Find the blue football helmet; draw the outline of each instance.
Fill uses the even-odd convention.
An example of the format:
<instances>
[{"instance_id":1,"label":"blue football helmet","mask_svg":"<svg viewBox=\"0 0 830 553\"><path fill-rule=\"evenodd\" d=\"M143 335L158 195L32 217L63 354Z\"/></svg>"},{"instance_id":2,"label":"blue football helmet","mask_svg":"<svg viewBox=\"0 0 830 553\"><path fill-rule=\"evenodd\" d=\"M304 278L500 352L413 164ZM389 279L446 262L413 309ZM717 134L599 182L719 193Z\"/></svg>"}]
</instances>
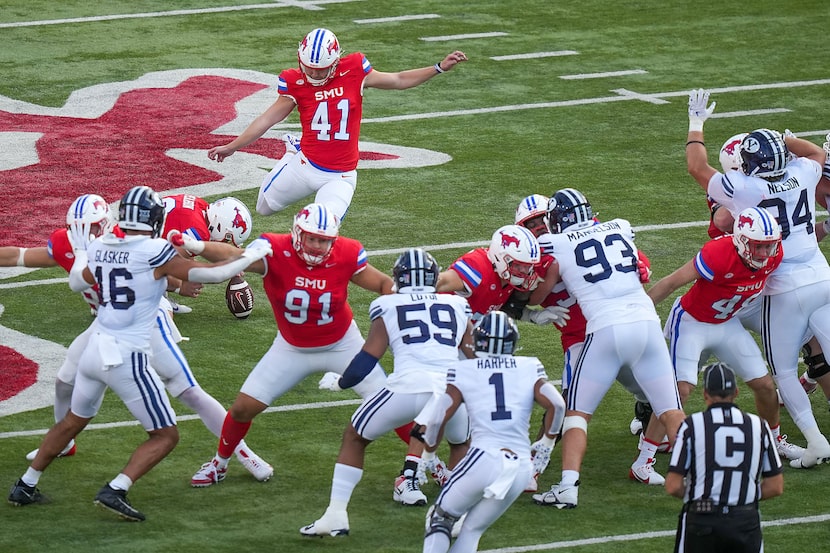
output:
<instances>
[{"instance_id":1,"label":"blue football helmet","mask_svg":"<svg viewBox=\"0 0 830 553\"><path fill-rule=\"evenodd\" d=\"M780 133L767 129L759 129L750 133L743 139L740 150L742 159L742 170L748 176L754 176L766 179L777 179L783 175L789 158L789 152L784 140Z\"/></svg>"},{"instance_id":2,"label":"blue football helmet","mask_svg":"<svg viewBox=\"0 0 830 553\"><path fill-rule=\"evenodd\" d=\"M164 204L158 193L146 186L137 186L130 189L122 198L119 205L119 218L118 225L123 230L129 230L152 231L152 235L155 239L160 236L163 228L166 215Z\"/></svg>"},{"instance_id":3,"label":"blue football helmet","mask_svg":"<svg viewBox=\"0 0 830 553\"><path fill-rule=\"evenodd\" d=\"M570 226L582 224L593 221L594 217L591 205L583 194L575 189L571 188L566 188L556 192L550 199L548 203L547 212L548 226L552 233L560 233Z\"/></svg>"},{"instance_id":4,"label":"blue football helmet","mask_svg":"<svg viewBox=\"0 0 830 553\"><path fill-rule=\"evenodd\" d=\"M485 357L489 355L515 355L519 338L519 332L515 322L505 313L501 311L491 311L478 322L473 329L474 348L477 357Z\"/></svg>"},{"instance_id":5,"label":"blue football helmet","mask_svg":"<svg viewBox=\"0 0 830 553\"><path fill-rule=\"evenodd\" d=\"M398 257L393 268L393 278L398 292L434 292L436 287L440 268L431 254L420 248L410 248Z\"/></svg>"}]
</instances>

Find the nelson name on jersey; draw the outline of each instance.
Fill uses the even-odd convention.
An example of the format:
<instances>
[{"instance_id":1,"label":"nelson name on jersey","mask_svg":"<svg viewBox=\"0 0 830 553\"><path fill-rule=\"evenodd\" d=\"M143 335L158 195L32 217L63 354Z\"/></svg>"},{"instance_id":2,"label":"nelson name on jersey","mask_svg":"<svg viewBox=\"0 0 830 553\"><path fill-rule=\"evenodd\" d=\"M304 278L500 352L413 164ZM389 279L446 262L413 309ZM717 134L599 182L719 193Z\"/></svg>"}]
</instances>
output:
<instances>
[{"instance_id":1,"label":"nelson name on jersey","mask_svg":"<svg viewBox=\"0 0 830 553\"><path fill-rule=\"evenodd\" d=\"M772 194L783 192L797 188L801 186L796 177L791 177L782 183L768 182L767 185L769 193Z\"/></svg>"},{"instance_id":2,"label":"nelson name on jersey","mask_svg":"<svg viewBox=\"0 0 830 553\"><path fill-rule=\"evenodd\" d=\"M571 242L579 240L592 234L604 232L610 230L618 230L621 228L618 222L610 221L612 222L598 223L586 229L578 230L566 233L566 235Z\"/></svg>"}]
</instances>

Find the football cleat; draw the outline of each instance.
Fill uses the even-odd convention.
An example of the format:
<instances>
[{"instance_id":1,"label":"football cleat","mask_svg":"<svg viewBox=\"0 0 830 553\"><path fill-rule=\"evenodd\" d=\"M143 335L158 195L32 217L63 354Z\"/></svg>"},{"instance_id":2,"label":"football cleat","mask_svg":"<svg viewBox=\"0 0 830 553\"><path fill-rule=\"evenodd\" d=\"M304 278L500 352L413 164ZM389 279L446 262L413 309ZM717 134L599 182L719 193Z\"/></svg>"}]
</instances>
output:
<instances>
[{"instance_id":1,"label":"football cleat","mask_svg":"<svg viewBox=\"0 0 830 553\"><path fill-rule=\"evenodd\" d=\"M40 491L36 486L28 486L20 479L11 489L8 497L8 501L11 505L18 506L22 506L39 503L45 503L49 500Z\"/></svg>"},{"instance_id":2,"label":"football cleat","mask_svg":"<svg viewBox=\"0 0 830 553\"><path fill-rule=\"evenodd\" d=\"M244 445L240 444L236 451L236 456L239 461L258 481L263 482L267 481L273 476L274 471L273 467Z\"/></svg>"},{"instance_id":3,"label":"football cleat","mask_svg":"<svg viewBox=\"0 0 830 553\"><path fill-rule=\"evenodd\" d=\"M116 490L110 487L109 484L105 484L99 491L94 500L95 504L118 515L127 521L138 522L146 520L145 515L136 509L132 507L126 496L126 490Z\"/></svg>"},{"instance_id":4,"label":"football cleat","mask_svg":"<svg viewBox=\"0 0 830 553\"><path fill-rule=\"evenodd\" d=\"M193 310L191 307L181 304L169 298L168 299L171 306L172 310L174 314L187 314L192 312Z\"/></svg>"},{"instance_id":5,"label":"football cleat","mask_svg":"<svg viewBox=\"0 0 830 553\"><path fill-rule=\"evenodd\" d=\"M645 464L638 466L632 465L629 471L629 479L650 485L663 485L665 482L665 478L654 470L655 459L649 459Z\"/></svg>"},{"instance_id":6,"label":"football cleat","mask_svg":"<svg viewBox=\"0 0 830 553\"><path fill-rule=\"evenodd\" d=\"M816 381L809 377L806 372L800 376L799 381L802 386L804 390L807 394L812 394L816 389L818 385Z\"/></svg>"},{"instance_id":7,"label":"football cleat","mask_svg":"<svg viewBox=\"0 0 830 553\"><path fill-rule=\"evenodd\" d=\"M630 423L629 429L632 435L636 436L642 433L643 429L643 425L641 421L635 416Z\"/></svg>"},{"instance_id":8,"label":"football cleat","mask_svg":"<svg viewBox=\"0 0 830 553\"><path fill-rule=\"evenodd\" d=\"M777 449L780 457L789 460L793 460L801 458L806 450L805 448L792 444L787 441L787 435L781 435L778 437L777 444Z\"/></svg>"},{"instance_id":9,"label":"football cleat","mask_svg":"<svg viewBox=\"0 0 830 553\"><path fill-rule=\"evenodd\" d=\"M336 511L328 507L323 516L311 524L298 529L301 535L311 537L323 537L327 535L334 537L339 536L345 536L349 534L349 528L348 515L346 511Z\"/></svg>"},{"instance_id":10,"label":"football cleat","mask_svg":"<svg viewBox=\"0 0 830 553\"><path fill-rule=\"evenodd\" d=\"M534 494L532 497L536 504L546 506L553 506L559 509L572 509L577 507L578 501L578 487L580 483L578 480L575 485L568 486L564 486L560 484L553 485L549 491L539 494Z\"/></svg>"},{"instance_id":11,"label":"football cleat","mask_svg":"<svg viewBox=\"0 0 830 553\"><path fill-rule=\"evenodd\" d=\"M57 458L73 456L76 454L76 448L75 441L73 438L67 445L57 456ZM29 461L33 461L37 454L39 450L38 448L27 453L26 458Z\"/></svg>"},{"instance_id":12,"label":"football cleat","mask_svg":"<svg viewBox=\"0 0 830 553\"><path fill-rule=\"evenodd\" d=\"M227 470L227 468L219 468L214 460L212 460L200 466L202 467L194 474L191 480L192 487L207 487L220 482L225 479Z\"/></svg>"},{"instance_id":13,"label":"football cleat","mask_svg":"<svg viewBox=\"0 0 830 553\"><path fill-rule=\"evenodd\" d=\"M830 443L822 436L822 442L819 446L814 443L808 443L807 447L800 458L790 461L790 466L794 468L811 468L822 463L830 462Z\"/></svg>"},{"instance_id":14,"label":"football cleat","mask_svg":"<svg viewBox=\"0 0 830 553\"><path fill-rule=\"evenodd\" d=\"M421 491L417 480L414 475L408 476L401 475L396 480L393 495L393 500L407 506L422 506L427 504L427 498Z\"/></svg>"}]
</instances>

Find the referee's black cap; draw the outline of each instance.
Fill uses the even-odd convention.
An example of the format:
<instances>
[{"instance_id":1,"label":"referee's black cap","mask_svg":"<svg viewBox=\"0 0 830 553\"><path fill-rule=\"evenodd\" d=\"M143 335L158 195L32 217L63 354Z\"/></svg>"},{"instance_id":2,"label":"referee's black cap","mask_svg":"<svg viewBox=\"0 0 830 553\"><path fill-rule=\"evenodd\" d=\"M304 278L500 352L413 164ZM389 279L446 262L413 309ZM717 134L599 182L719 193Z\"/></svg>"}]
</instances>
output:
<instances>
[{"instance_id":1,"label":"referee's black cap","mask_svg":"<svg viewBox=\"0 0 830 553\"><path fill-rule=\"evenodd\" d=\"M711 395L722 397L732 396L735 392L737 388L735 373L729 366L723 363L714 363L704 367L703 388Z\"/></svg>"}]
</instances>

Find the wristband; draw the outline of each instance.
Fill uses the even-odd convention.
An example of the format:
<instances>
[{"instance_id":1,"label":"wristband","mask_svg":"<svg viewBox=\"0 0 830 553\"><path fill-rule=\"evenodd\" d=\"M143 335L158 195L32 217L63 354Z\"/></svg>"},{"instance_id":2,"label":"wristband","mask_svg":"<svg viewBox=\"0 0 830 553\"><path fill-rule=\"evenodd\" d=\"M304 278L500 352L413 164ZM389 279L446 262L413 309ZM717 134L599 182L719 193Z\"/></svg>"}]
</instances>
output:
<instances>
[{"instance_id":1,"label":"wristband","mask_svg":"<svg viewBox=\"0 0 830 553\"><path fill-rule=\"evenodd\" d=\"M689 140L691 141L686 141L688 142L684 145L687 147L691 144L699 144L705 147L705 143L703 141L695 140Z\"/></svg>"},{"instance_id":2,"label":"wristband","mask_svg":"<svg viewBox=\"0 0 830 553\"><path fill-rule=\"evenodd\" d=\"M442 69L440 65L440 61L433 66L436 72L440 74L445 72L446 71Z\"/></svg>"},{"instance_id":3,"label":"wristband","mask_svg":"<svg viewBox=\"0 0 830 553\"><path fill-rule=\"evenodd\" d=\"M21 248L23 247L19 248L19 256L17 260L16 265L19 267L25 267L24 257L27 250L27 248Z\"/></svg>"},{"instance_id":4,"label":"wristband","mask_svg":"<svg viewBox=\"0 0 830 553\"><path fill-rule=\"evenodd\" d=\"M702 132L703 128L703 121L698 119L694 120L690 118L689 125L689 132L698 131L698 132Z\"/></svg>"}]
</instances>

